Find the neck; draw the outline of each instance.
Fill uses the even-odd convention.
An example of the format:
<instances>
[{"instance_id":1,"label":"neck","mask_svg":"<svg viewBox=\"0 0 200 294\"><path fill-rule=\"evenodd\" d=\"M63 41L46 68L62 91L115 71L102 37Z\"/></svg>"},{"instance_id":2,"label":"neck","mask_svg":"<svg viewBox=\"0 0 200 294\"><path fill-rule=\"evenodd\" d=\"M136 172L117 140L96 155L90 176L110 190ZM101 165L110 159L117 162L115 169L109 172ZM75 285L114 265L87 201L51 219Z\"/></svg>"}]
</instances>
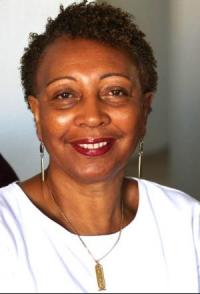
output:
<instances>
[{"instance_id":1,"label":"neck","mask_svg":"<svg viewBox=\"0 0 200 294\"><path fill-rule=\"evenodd\" d=\"M46 177L45 190L46 197L52 198L51 204L57 222L58 221L69 230L73 232L74 230L70 224L66 222L66 220L62 214L63 214L69 219L71 223L81 235L97 235L113 233L119 231L121 224L121 216L122 186L123 178L121 175L112 179L112 180L102 182L86 184L79 183L68 178L56 174L49 169Z\"/></svg>"}]
</instances>

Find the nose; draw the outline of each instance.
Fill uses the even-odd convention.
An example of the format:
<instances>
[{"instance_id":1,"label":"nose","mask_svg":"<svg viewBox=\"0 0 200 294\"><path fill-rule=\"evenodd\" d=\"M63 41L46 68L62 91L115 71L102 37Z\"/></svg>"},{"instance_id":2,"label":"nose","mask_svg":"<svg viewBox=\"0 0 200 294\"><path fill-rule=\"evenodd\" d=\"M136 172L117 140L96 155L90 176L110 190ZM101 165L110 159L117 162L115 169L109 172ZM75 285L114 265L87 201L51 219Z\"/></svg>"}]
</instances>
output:
<instances>
[{"instance_id":1,"label":"nose","mask_svg":"<svg viewBox=\"0 0 200 294\"><path fill-rule=\"evenodd\" d=\"M75 122L77 126L82 127L86 127L95 128L105 126L109 124L111 120L110 116L108 112L105 108L106 108L102 101L101 101L96 97L92 96L94 97L87 97L79 106L79 111L77 115L76 114Z\"/></svg>"}]
</instances>

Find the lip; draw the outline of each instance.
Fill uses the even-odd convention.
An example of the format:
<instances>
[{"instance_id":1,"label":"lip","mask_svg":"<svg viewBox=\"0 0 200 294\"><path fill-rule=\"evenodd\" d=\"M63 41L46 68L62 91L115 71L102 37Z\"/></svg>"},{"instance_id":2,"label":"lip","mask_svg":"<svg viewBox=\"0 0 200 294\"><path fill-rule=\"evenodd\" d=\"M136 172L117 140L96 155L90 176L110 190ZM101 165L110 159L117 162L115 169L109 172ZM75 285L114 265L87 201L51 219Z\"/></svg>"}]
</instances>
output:
<instances>
[{"instance_id":1,"label":"lip","mask_svg":"<svg viewBox=\"0 0 200 294\"><path fill-rule=\"evenodd\" d=\"M102 155L110 151L110 150L113 146L116 140L117 139L109 137L104 138L106 137L102 138L86 138L75 141L74 140L71 144L74 149L81 154L87 156L93 157Z\"/></svg>"}]
</instances>

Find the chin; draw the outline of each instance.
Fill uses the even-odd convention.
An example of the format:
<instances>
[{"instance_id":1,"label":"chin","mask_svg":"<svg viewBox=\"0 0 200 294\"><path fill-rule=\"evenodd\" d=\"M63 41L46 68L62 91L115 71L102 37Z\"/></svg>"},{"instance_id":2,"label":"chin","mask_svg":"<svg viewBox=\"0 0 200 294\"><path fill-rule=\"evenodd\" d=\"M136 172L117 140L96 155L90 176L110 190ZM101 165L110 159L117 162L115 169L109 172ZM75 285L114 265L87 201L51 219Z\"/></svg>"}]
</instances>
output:
<instances>
[{"instance_id":1,"label":"chin","mask_svg":"<svg viewBox=\"0 0 200 294\"><path fill-rule=\"evenodd\" d=\"M86 184L91 184L100 182L104 182L109 181L113 178L119 176L124 173L125 168L123 167L118 167L114 169L105 169L101 171L101 170L97 168L92 170L87 170L81 171L75 175L75 180Z\"/></svg>"}]
</instances>

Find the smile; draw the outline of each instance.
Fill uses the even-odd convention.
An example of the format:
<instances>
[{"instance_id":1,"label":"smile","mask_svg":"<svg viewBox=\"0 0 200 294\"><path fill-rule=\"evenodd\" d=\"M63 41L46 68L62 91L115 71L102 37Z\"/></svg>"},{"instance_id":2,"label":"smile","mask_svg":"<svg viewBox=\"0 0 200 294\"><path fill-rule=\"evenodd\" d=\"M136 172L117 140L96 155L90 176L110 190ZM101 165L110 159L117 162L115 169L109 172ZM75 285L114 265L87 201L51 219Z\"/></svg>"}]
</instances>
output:
<instances>
[{"instance_id":1,"label":"smile","mask_svg":"<svg viewBox=\"0 0 200 294\"><path fill-rule=\"evenodd\" d=\"M104 154L108 152L113 146L115 142L115 139L111 138L100 138L96 139L85 139L80 141L74 142L71 144L74 149L78 152L83 155L95 157L93 156L99 156Z\"/></svg>"},{"instance_id":2,"label":"smile","mask_svg":"<svg viewBox=\"0 0 200 294\"><path fill-rule=\"evenodd\" d=\"M92 143L88 144L79 144L79 146L85 149L96 149L101 148L107 145L109 143L107 142L99 142L101 143L90 144Z\"/></svg>"}]
</instances>

